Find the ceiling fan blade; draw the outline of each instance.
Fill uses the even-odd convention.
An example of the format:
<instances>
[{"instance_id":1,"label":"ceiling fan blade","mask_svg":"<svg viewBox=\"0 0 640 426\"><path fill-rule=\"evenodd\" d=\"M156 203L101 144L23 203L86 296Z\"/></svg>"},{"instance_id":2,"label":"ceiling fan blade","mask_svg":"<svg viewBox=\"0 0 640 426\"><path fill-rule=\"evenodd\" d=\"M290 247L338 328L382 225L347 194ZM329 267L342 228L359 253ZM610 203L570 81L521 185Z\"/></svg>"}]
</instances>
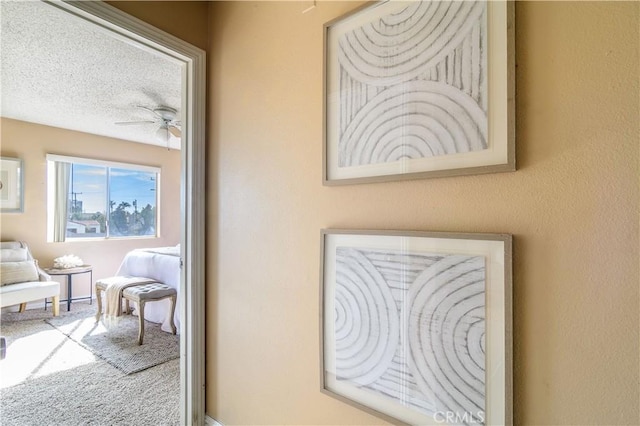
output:
<instances>
[{"instance_id":1,"label":"ceiling fan blade","mask_svg":"<svg viewBox=\"0 0 640 426\"><path fill-rule=\"evenodd\" d=\"M137 107L145 110L152 113L153 114L159 118L164 118L161 115L154 110L140 105L137 106Z\"/></svg>"},{"instance_id":2,"label":"ceiling fan blade","mask_svg":"<svg viewBox=\"0 0 640 426\"><path fill-rule=\"evenodd\" d=\"M156 122L154 121L133 121L129 122L116 122L113 124L118 125L135 125L146 124L151 123L152 124Z\"/></svg>"},{"instance_id":3,"label":"ceiling fan blade","mask_svg":"<svg viewBox=\"0 0 640 426\"><path fill-rule=\"evenodd\" d=\"M167 127L169 131L174 137L180 138L181 136L181 131L175 126L171 125Z\"/></svg>"}]
</instances>

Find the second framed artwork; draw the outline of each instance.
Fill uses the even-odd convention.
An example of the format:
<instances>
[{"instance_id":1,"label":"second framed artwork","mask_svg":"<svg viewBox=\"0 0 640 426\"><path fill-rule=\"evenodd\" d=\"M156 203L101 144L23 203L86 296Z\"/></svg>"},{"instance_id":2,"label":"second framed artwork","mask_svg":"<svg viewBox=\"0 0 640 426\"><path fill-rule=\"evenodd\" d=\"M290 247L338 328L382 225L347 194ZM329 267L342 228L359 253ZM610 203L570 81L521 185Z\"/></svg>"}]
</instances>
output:
<instances>
[{"instance_id":1,"label":"second framed artwork","mask_svg":"<svg viewBox=\"0 0 640 426\"><path fill-rule=\"evenodd\" d=\"M415 424L512 424L511 289L512 278L511 265L512 237L504 234L460 234L387 231L322 230L321 237L321 391L394 423Z\"/></svg>"},{"instance_id":2,"label":"second framed artwork","mask_svg":"<svg viewBox=\"0 0 640 426\"><path fill-rule=\"evenodd\" d=\"M327 185L510 171L515 170L515 99L514 6L512 1L390 1L372 3L325 25L324 96L324 140L323 183Z\"/></svg>"}]
</instances>

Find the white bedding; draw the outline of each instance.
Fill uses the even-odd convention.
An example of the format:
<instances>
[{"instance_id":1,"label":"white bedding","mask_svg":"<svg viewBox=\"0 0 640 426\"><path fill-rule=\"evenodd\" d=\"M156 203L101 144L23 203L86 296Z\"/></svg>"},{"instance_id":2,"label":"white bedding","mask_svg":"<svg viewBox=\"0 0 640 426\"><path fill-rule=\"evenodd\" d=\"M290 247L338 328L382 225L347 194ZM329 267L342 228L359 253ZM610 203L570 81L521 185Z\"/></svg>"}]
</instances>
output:
<instances>
[{"instance_id":1,"label":"white bedding","mask_svg":"<svg viewBox=\"0 0 640 426\"><path fill-rule=\"evenodd\" d=\"M176 307L174 317L175 324L179 332L180 302L180 249L178 245L174 247L163 247L133 250L127 253L120 266L116 275L121 276L125 275L147 277L154 279L176 289L177 293ZM167 319L170 308L170 300L166 299L156 302L149 302L145 304L145 319L152 322L162 323L162 331L172 332Z\"/></svg>"}]
</instances>

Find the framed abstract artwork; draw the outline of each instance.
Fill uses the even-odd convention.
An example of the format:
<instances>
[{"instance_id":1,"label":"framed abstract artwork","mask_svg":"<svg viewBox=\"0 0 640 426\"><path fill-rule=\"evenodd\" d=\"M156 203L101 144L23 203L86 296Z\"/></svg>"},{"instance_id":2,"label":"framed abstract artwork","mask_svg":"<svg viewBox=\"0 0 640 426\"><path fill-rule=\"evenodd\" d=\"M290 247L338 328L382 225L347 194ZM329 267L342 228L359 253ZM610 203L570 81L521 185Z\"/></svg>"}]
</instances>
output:
<instances>
[{"instance_id":1,"label":"framed abstract artwork","mask_svg":"<svg viewBox=\"0 0 640 426\"><path fill-rule=\"evenodd\" d=\"M21 159L2 157L0 159L0 210L3 212L23 212L23 168Z\"/></svg>"},{"instance_id":2,"label":"framed abstract artwork","mask_svg":"<svg viewBox=\"0 0 640 426\"><path fill-rule=\"evenodd\" d=\"M499 172L515 171L515 98L514 6L512 1L398 1L391 0L369 4L326 24L324 30L324 120L323 183L329 185Z\"/></svg>"},{"instance_id":3,"label":"framed abstract artwork","mask_svg":"<svg viewBox=\"0 0 640 426\"><path fill-rule=\"evenodd\" d=\"M320 327L321 391L396 424L454 424L475 425L512 424L511 252L512 237L504 234L463 234L379 231L323 230L321 234L321 316Z\"/></svg>"}]
</instances>

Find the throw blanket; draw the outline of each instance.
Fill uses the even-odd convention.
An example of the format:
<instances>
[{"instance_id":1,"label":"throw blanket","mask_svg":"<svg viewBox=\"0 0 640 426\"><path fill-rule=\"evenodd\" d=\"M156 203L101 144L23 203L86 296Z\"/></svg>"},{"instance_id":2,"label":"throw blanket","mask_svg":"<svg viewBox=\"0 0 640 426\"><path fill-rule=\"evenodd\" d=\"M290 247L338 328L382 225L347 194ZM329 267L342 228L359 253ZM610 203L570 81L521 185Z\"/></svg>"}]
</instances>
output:
<instances>
[{"instance_id":1,"label":"throw blanket","mask_svg":"<svg viewBox=\"0 0 640 426\"><path fill-rule=\"evenodd\" d=\"M107 327L117 324L119 318L122 314L122 304L121 302L123 290L129 287L156 282L156 280L145 277L123 276L110 277L112 278L103 279L100 281L108 285L105 291L105 309L104 322Z\"/></svg>"}]
</instances>

